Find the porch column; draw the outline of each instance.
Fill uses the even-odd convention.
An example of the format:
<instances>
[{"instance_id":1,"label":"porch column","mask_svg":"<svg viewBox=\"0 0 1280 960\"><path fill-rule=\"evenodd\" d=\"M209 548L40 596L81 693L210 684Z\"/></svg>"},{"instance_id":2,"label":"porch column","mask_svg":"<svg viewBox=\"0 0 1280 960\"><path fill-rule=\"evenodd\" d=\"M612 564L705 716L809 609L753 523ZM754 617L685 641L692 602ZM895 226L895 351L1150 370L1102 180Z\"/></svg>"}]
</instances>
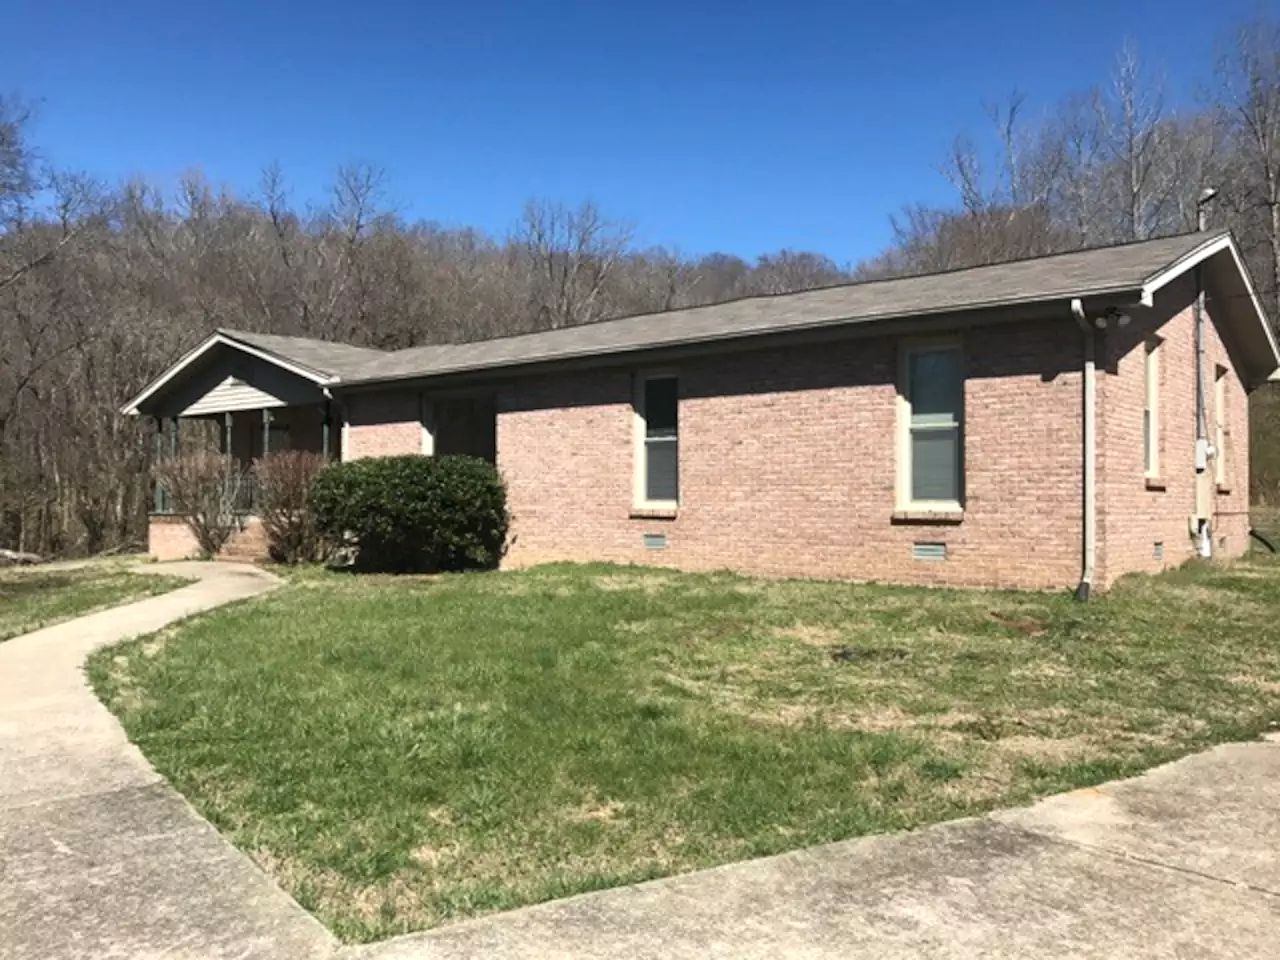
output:
<instances>
[{"instance_id":1,"label":"porch column","mask_svg":"<svg viewBox=\"0 0 1280 960\"><path fill-rule=\"evenodd\" d=\"M272 420L272 414L270 408L262 408L262 449L264 458L270 453L270 427Z\"/></svg>"},{"instance_id":2,"label":"porch column","mask_svg":"<svg viewBox=\"0 0 1280 960\"><path fill-rule=\"evenodd\" d=\"M154 462L158 464L167 459L176 458L178 449L178 417L168 418L157 415L155 419L156 426ZM157 478L153 483L153 510L157 513L168 513L170 508L168 492Z\"/></svg>"},{"instance_id":3,"label":"porch column","mask_svg":"<svg viewBox=\"0 0 1280 960\"><path fill-rule=\"evenodd\" d=\"M154 439L153 466L158 466L164 456L165 424L165 418L158 415L153 417L155 429ZM164 507L164 490L158 479L153 479L153 513L163 513Z\"/></svg>"},{"instance_id":4,"label":"porch column","mask_svg":"<svg viewBox=\"0 0 1280 960\"><path fill-rule=\"evenodd\" d=\"M331 401L326 399L323 407L322 426L322 457L326 463L330 458L330 438L331 416Z\"/></svg>"},{"instance_id":5,"label":"porch column","mask_svg":"<svg viewBox=\"0 0 1280 960\"><path fill-rule=\"evenodd\" d=\"M233 413L229 411L224 413L223 448L223 454L228 457L231 457L233 452Z\"/></svg>"}]
</instances>

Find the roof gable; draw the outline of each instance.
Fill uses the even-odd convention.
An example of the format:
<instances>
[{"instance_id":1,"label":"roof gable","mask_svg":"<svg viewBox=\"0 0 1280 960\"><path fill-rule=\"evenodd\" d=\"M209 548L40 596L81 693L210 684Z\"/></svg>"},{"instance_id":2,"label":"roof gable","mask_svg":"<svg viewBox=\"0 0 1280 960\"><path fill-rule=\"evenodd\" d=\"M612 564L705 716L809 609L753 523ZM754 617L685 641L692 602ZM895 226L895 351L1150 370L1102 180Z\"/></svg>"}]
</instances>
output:
<instances>
[{"instance_id":1,"label":"roof gable","mask_svg":"<svg viewBox=\"0 0 1280 960\"><path fill-rule=\"evenodd\" d=\"M219 329L185 354L150 383L122 408L124 414L139 414L144 406L154 405L163 394L182 395L189 392L185 380L206 374L205 365L214 361L220 352L231 351L282 371L293 378L318 389L337 380L342 373L351 373L367 364L371 359L386 355L381 351L312 339L249 333ZM292 398L305 391L297 386L282 385L266 392ZM216 377L219 383L234 373L228 368ZM174 400L185 409L192 399Z\"/></svg>"},{"instance_id":2,"label":"roof gable","mask_svg":"<svg viewBox=\"0 0 1280 960\"><path fill-rule=\"evenodd\" d=\"M391 355L385 351L338 342L309 338L256 333L222 328L217 332L236 343L253 347L273 356L290 361L297 365L332 378L348 376Z\"/></svg>"}]
</instances>

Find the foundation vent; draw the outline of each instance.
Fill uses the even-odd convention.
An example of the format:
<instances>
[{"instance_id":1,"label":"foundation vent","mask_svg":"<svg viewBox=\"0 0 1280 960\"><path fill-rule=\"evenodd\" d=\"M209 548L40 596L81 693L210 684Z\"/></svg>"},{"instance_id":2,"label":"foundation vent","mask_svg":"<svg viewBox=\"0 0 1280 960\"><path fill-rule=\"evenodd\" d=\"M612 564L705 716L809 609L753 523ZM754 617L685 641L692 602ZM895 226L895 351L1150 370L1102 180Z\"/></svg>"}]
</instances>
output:
<instances>
[{"instance_id":1,"label":"foundation vent","mask_svg":"<svg viewBox=\"0 0 1280 960\"><path fill-rule=\"evenodd\" d=\"M659 533L647 533L643 535L643 542L645 549L652 550L662 550L667 548L667 539L665 534Z\"/></svg>"},{"instance_id":2,"label":"foundation vent","mask_svg":"<svg viewBox=\"0 0 1280 960\"><path fill-rule=\"evenodd\" d=\"M1153 544L1153 553L1154 559L1163 561L1164 557L1164 542L1158 541Z\"/></svg>"},{"instance_id":3,"label":"foundation vent","mask_svg":"<svg viewBox=\"0 0 1280 960\"><path fill-rule=\"evenodd\" d=\"M915 542L912 546L912 556L914 560L931 561L944 561L947 556L947 547L945 543L937 542Z\"/></svg>"}]
</instances>

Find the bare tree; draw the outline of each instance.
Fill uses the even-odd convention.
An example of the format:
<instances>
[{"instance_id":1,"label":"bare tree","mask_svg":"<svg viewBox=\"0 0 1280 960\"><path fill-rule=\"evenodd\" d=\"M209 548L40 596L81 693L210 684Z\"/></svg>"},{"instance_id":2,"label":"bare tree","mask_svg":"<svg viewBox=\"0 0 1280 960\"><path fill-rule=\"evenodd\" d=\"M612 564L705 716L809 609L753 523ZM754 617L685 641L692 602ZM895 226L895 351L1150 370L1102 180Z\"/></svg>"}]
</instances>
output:
<instances>
[{"instance_id":1,"label":"bare tree","mask_svg":"<svg viewBox=\"0 0 1280 960\"><path fill-rule=\"evenodd\" d=\"M1155 175L1158 165L1163 114L1163 94L1158 84L1149 81L1143 69L1136 47L1127 42L1118 56L1111 80L1109 95L1098 99L1098 108L1101 113L1102 147L1114 173L1115 209L1120 218L1118 238L1132 240L1144 239L1152 235L1157 228L1162 205L1168 197L1168 185L1157 182Z\"/></svg>"},{"instance_id":2,"label":"bare tree","mask_svg":"<svg viewBox=\"0 0 1280 960\"><path fill-rule=\"evenodd\" d=\"M594 203L587 201L575 208L546 201L530 201L525 208L516 238L531 278L533 303L537 327L555 328L594 321L602 316L605 287L621 261L631 237L630 226L604 217Z\"/></svg>"},{"instance_id":3,"label":"bare tree","mask_svg":"<svg viewBox=\"0 0 1280 960\"><path fill-rule=\"evenodd\" d=\"M1245 24L1237 31L1232 44L1219 61L1219 78L1234 147L1240 162L1240 170L1234 184L1235 199L1246 223L1248 233L1260 234L1260 241L1267 249L1265 274L1274 305L1278 301L1275 294L1280 288L1280 23L1264 20Z\"/></svg>"},{"instance_id":4,"label":"bare tree","mask_svg":"<svg viewBox=\"0 0 1280 960\"><path fill-rule=\"evenodd\" d=\"M38 186L34 153L28 139L28 130L32 115L31 107L17 97L0 95L0 225L10 225L22 219L26 207Z\"/></svg>"}]
</instances>

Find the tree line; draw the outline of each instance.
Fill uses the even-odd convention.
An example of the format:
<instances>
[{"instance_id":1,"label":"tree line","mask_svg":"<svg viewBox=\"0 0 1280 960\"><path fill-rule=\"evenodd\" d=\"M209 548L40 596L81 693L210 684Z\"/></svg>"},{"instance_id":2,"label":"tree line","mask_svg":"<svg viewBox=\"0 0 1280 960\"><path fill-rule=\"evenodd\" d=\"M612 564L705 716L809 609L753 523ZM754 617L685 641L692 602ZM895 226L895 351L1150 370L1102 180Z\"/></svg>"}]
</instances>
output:
<instances>
[{"instance_id":1,"label":"tree line","mask_svg":"<svg viewBox=\"0 0 1280 960\"><path fill-rule=\"evenodd\" d=\"M957 190L954 206L909 206L893 218L893 241L882 254L858 265L840 265L821 253L785 250L749 261L725 253L692 257L668 248L636 248L631 227L592 205L530 200L504 235L400 217L390 207L384 173L368 165L343 166L320 202L299 202L279 165L267 166L255 190L239 196L193 172L169 190L140 180L108 185L43 159L33 139L32 107L17 95L0 100L0 545L61 556L136 546L144 538L151 450L149 428L117 410L171 359L217 326L331 339L390 349L532 331L755 294L786 292L824 284L933 271L1193 230L1198 196L1209 185L1219 191L1212 222L1234 228L1273 316L1280 287L1280 25L1266 20L1242 25L1223 38L1214 83L1194 109L1171 109L1165 86L1127 45L1109 75L1037 115L1018 93L988 108L998 150L984 150L960 135L939 168ZM1280 410L1264 395L1255 404L1257 483L1266 490L1280 482L1280 445L1264 442L1280 422Z\"/></svg>"}]
</instances>

